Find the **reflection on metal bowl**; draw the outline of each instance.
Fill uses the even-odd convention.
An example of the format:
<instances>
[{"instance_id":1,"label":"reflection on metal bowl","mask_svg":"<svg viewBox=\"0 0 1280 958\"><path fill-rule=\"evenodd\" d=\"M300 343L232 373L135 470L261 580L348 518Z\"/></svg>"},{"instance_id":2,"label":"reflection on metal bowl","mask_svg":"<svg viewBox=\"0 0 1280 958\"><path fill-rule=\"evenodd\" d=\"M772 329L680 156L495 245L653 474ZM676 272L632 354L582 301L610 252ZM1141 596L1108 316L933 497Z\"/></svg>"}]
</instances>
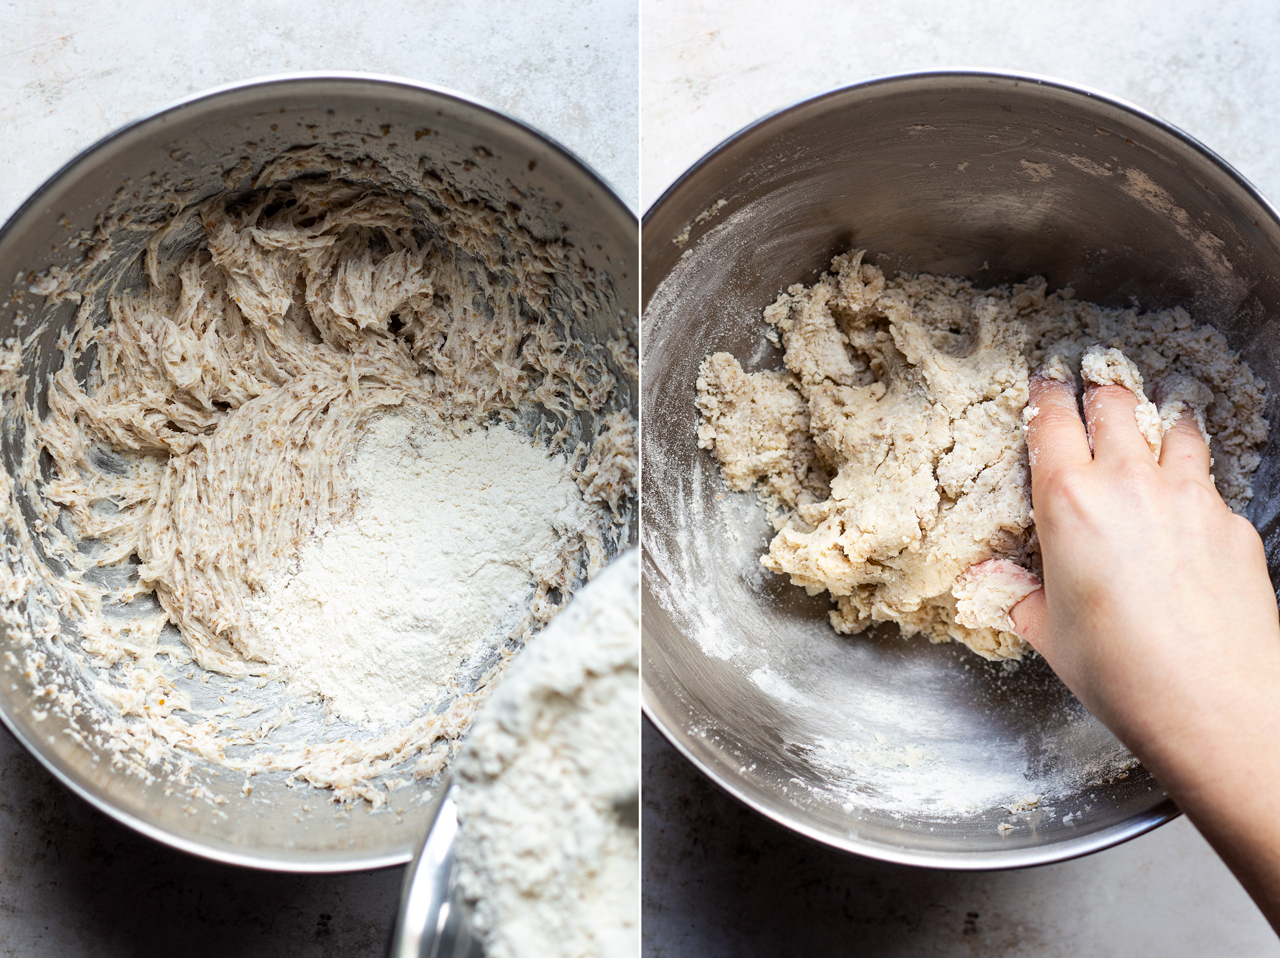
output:
<instances>
[{"instance_id":1,"label":"reflection on metal bowl","mask_svg":"<svg viewBox=\"0 0 1280 958\"><path fill-rule=\"evenodd\" d=\"M458 891L454 867L455 855L454 841L458 830L457 809L451 789L443 788L432 804L435 810L430 827L417 856L406 871L397 921L388 953L389 958L483 958L484 951L471 926L466 903Z\"/></svg>"}]
</instances>

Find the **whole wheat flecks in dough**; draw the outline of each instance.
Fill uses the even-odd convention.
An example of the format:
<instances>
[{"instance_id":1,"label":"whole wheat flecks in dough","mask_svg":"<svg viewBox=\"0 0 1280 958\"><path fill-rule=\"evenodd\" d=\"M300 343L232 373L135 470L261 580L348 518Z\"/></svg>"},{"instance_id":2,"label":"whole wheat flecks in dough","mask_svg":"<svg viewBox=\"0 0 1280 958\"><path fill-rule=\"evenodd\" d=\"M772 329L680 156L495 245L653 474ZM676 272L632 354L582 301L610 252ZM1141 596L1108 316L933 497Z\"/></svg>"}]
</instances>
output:
<instances>
[{"instance_id":1,"label":"whole wheat flecks in dough","mask_svg":"<svg viewBox=\"0 0 1280 958\"><path fill-rule=\"evenodd\" d=\"M1181 307L1152 313L1105 308L1075 300L1070 289L1048 293L1044 279L982 291L965 279L918 274L888 280L857 251L834 258L831 270L811 286L793 285L763 313L785 350L785 370L748 373L726 352L706 357L698 377L699 444L715 452L726 484L735 491L757 488L770 508L776 532L762 564L815 594L828 590L837 603L830 616L836 631L855 634L878 620L898 623L904 635L924 634L935 642L957 640L990 659L1020 657L1026 645L1011 631L1007 613L1033 579L989 581L1002 567L971 568L992 559L1006 560L1031 575L1039 572L1024 424L1030 371L1044 367L1057 378L1072 378L1090 345L1109 348L1090 355L1093 373L1141 392L1144 380L1156 383L1164 405L1143 431L1157 452L1159 435L1190 409L1211 437L1216 485L1230 508L1242 512L1267 434L1262 384L1212 327L1196 324Z\"/></svg>"},{"instance_id":2,"label":"whole wheat flecks in dough","mask_svg":"<svg viewBox=\"0 0 1280 958\"><path fill-rule=\"evenodd\" d=\"M618 312L608 279L595 273L571 245L533 237L511 211L497 210L424 176L421 193L400 193L379 169L304 149L268 162L249 193L215 195L147 228L153 231L131 279L92 272L110 253L111 236L86 256L81 275L52 269L32 291L81 303L76 319L57 341L61 362L43 394L47 414L29 402L22 344L10 340L0 362L7 436L16 436L21 468L0 475L0 503L9 544L0 577L0 617L25 651L19 667L67 717L87 708L99 711L98 746L145 776L174 749L250 773L281 769L345 798L385 799L375 780L389 773L431 776L447 761L488 686L456 689L451 704L373 736L272 742L272 732L290 722L290 706L264 718L250 702L202 713L179 684L190 663L258 685L287 675L255 636L246 605L316 529L351 517L356 495L351 463L365 427L376 417L395 409L434 434L454 437L481 428L536 429L582 493L581 521L563 523L551 553L537 560L528 611L509 637L512 647L566 603L586 571L599 569L622 502L634 493L634 421L618 405L607 354L628 358L628 343L585 344L574 337L578 320ZM90 692L69 690L45 667L57 656L98 677ZM180 627L182 644L160 641L166 620ZM148 604L134 600L153 591L161 613L132 613Z\"/></svg>"}]
</instances>

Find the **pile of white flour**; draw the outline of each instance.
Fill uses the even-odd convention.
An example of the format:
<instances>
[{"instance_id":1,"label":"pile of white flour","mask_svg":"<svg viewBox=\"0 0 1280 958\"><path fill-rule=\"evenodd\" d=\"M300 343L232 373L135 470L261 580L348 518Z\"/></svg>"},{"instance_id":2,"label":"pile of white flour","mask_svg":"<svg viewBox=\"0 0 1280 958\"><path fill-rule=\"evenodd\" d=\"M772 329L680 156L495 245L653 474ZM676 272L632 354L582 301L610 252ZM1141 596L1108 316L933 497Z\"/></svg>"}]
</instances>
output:
<instances>
[{"instance_id":1,"label":"pile of white flour","mask_svg":"<svg viewBox=\"0 0 1280 958\"><path fill-rule=\"evenodd\" d=\"M245 605L254 629L245 639L254 652L289 669L291 681L325 696L333 713L350 722L380 726L405 722L447 690L455 674L468 659L514 626L532 597L539 572L559 561L566 533L583 533L591 519L563 458L550 457L534 443L501 426L473 431L458 438L432 433L406 415L388 415L374 421L354 456L357 502L353 517L324 526L302 545L294 567L280 571Z\"/></svg>"},{"instance_id":2,"label":"pile of white flour","mask_svg":"<svg viewBox=\"0 0 1280 958\"><path fill-rule=\"evenodd\" d=\"M639 953L638 799L639 751L638 627L639 565L634 548L616 560L569 604L514 664L477 719L454 768L460 829L456 849L459 888L474 908L474 924L483 941L487 958L627 958Z\"/></svg>"}]
</instances>

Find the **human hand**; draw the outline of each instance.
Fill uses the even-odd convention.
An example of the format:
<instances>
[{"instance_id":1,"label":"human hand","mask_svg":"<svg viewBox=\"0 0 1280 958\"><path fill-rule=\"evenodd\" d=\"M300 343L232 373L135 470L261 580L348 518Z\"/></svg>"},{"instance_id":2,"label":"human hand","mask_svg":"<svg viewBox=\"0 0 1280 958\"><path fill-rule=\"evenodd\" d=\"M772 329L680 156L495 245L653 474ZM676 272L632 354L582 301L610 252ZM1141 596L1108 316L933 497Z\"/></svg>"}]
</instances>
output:
<instances>
[{"instance_id":1,"label":"human hand","mask_svg":"<svg viewBox=\"0 0 1280 958\"><path fill-rule=\"evenodd\" d=\"M1033 476L1033 508L1042 551L1046 586L1016 606L1011 614L1020 634L1044 655L1062 679L1100 719L1140 752L1156 749L1185 716L1185 709L1239 691L1238 685L1263 664L1280 668L1280 620L1260 537L1247 520L1230 512L1211 483L1209 451L1191 414L1182 416L1165 438L1157 464L1138 430L1133 413L1138 399L1122 386L1088 386L1084 402L1094 453L1078 413L1074 389L1060 382L1032 377L1030 403L1040 410L1026 428Z\"/></svg>"},{"instance_id":2,"label":"human hand","mask_svg":"<svg viewBox=\"0 0 1280 958\"><path fill-rule=\"evenodd\" d=\"M1046 658L1062 680L1146 765L1216 847L1276 926L1280 913L1280 619L1261 540L1249 522L1229 511L1210 481L1210 454L1193 416L1185 414L1165 437L1158 463L1136 427L1134 394L1120 386L1088 386L1084 402L1087 430L1078 413L1074 389L1064 384L1033 376L1029 403L1040 410L1028 425L1034 516L1043 555L1044 585L1010 612L1018 632Z\"/></svg>"}]
</instances>

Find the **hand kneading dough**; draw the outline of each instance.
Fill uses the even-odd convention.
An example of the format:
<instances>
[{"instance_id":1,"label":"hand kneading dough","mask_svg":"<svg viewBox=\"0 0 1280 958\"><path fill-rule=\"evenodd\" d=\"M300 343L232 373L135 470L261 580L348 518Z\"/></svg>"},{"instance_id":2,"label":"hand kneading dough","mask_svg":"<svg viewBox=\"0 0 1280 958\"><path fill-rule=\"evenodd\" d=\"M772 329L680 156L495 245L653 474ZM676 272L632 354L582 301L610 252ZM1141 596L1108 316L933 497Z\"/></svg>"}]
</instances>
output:
<instances>
[{"instance_id":1,"label":"hand kneading dough","mask_svg":"<svg viewBox=\"0 0 1280 958\"><path fill-rule=\"evenodd\" d=\"M781 334L787 370L746 373L734 357L720 352L705 359L698 378L699 444L715 451L725 483L733 490L758 489L770 509L777 533L761 562L814 594L827 590L837 601L830 618L837 632L856 634L875 621L897 622L906 636L922 633L935 642L958 640L988 659L1019 658L1027 646L1011 631L1010 608L1038 586L1039 554L1032 518L1024 419L1030 369L1068 382L1087 354L1089 381L1123 384L1139 395L1139 425L1157 455L1161 435L1188 409L1212 436L1218 487L1232 509L1244 509L1267 430L1261 384L1212 327L1195 325L1183 309L1144 314L1076 302L1070 289L1047 294L1045 280L981 291L966 280L922 274L888 279L856 252L839 256L813 286L792 285L763 315ZM1143 394L1143 377L1159 380L1166 404L1160 411ZM1001 563L968 571L993 558Z\"/></svg>"}]
</instances>

